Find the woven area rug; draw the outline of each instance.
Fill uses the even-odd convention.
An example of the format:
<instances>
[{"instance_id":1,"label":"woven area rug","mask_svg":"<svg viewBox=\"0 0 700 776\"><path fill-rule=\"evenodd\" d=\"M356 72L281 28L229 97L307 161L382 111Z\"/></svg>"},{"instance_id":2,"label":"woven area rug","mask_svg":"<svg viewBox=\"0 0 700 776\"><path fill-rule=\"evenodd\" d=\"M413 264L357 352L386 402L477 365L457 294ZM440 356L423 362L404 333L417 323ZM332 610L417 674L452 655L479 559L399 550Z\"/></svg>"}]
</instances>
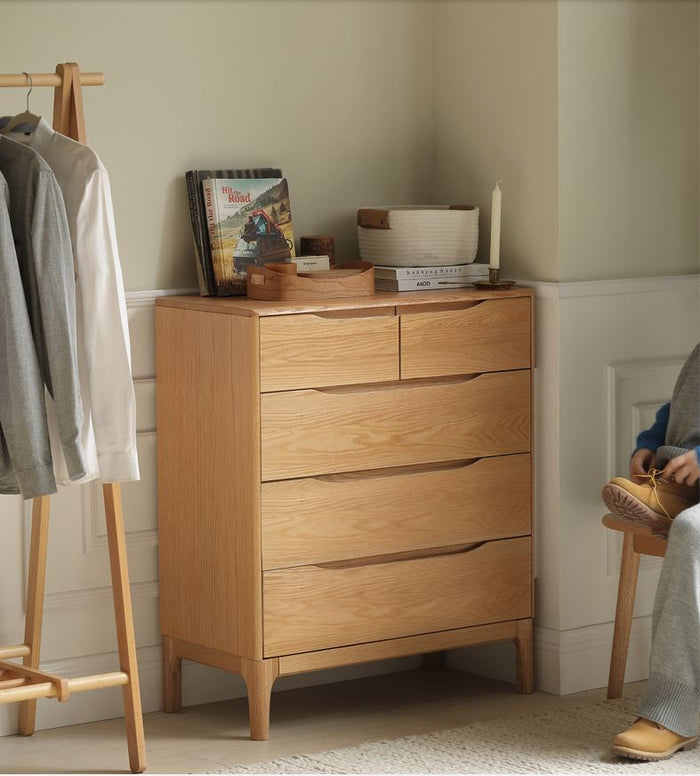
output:
<instances>
[{"instance_id":1,"label":"woven area rug","mask_svg":"<svg viewBox=\"0 0 700 776\"><path fill-rule=\"evenodd\" d=\"M546 712L508 717L452 729L388 740L365 743L359 746L227 768L216 773L314 774L455 773L544 773L700 773L700 748L679 753L665 761L650 763L615 758L610 752L611 739L634 720L639 698L630 698L564 707Z\"/></svg>"}]
</instances>

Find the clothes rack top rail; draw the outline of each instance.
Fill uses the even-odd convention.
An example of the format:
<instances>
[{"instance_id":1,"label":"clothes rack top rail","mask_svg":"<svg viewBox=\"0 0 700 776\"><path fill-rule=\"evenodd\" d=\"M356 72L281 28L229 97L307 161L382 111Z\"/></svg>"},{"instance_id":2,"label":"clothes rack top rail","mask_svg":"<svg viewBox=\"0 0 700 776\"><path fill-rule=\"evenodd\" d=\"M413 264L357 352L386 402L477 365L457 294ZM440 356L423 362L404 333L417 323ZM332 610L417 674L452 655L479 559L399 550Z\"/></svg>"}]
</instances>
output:
<instances>
[{"instance_id":1,"label":"clothes rack top rail","mask_svg":"<svg viewBox=\"0 0 700 776\"><path fill-rule=\"evenodd\" d=\"M63 76L57 73L38 73L0 74L0 87L22 87L30 85L34 87L58 87L62 85L63 81ZM105 84L105 77L103 73L99 72L84 72L80 74L80 84L83 86L99 86Z\"/></svg>"}]
</instances>

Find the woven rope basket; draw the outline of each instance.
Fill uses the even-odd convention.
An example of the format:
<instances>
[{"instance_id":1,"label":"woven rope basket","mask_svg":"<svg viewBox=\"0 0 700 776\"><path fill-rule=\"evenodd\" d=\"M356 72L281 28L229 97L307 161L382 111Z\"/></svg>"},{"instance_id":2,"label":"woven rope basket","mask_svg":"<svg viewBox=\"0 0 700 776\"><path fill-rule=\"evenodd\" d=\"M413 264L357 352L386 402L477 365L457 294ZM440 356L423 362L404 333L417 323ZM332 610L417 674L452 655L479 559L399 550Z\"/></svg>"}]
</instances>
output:
<instances>
[{"instance_id":1,"label":"woven rope basket","mask_svg":"<svg viewBox=\"0 0 700 776\"><path fill-rule=\"evenodd\" d=\"M475 261L478 245L478 228L479 208L467 206L440 207L436 206L385 207L358 209L358 232L359 248L361 259L377 265L396 266L437 266L469 263Z\"/></svg>"}]
</instances>

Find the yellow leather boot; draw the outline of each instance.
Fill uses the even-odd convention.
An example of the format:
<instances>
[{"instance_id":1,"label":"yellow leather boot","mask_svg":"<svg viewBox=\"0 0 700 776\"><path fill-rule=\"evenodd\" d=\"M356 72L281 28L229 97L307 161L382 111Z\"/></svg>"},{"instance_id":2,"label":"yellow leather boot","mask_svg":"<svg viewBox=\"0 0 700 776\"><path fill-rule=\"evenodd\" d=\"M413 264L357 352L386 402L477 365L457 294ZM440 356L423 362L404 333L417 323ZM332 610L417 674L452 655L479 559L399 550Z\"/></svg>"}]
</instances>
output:
<instances>
[{"instance_id":1,"label":"yellow leather boot","mask_svg":"<svg viewBox=\"0 0 700 776\"><path fill-rule=\"evenodd\" d=\"M652 761L667 759L680 750L694 748L698 740L698 736L684 737L667 729L655 722L639 717L631 727L618 735L614 740L612 750L614 754L634 759Z\"/></svg>"},{"instance_id":2,"label":"yellow leather boot","mask_svg":"<svg viewBox=\"0 0 700 776\"><path fill-rule=\"evenodd\" d=\"M648 482L638 484L622 477L615 477L604 487L601 495L606 506L615 515L641 522L655 529L668 530L671 522L679 513L698 502L700 494L699 487L683 485L662 479L658 471L652 469L647 476Z\"/></svg>"}]
</instances>

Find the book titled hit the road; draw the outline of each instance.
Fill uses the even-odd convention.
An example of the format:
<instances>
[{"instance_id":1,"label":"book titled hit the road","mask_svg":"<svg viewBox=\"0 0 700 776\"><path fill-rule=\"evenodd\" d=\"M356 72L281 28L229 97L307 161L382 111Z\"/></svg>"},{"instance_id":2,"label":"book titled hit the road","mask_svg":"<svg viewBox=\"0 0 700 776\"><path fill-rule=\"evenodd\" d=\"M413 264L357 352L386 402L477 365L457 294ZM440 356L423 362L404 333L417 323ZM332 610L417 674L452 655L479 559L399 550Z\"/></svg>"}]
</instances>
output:
<instances>
[{"instance_id":1,"label":"book titled hit the road","mask_svg":"<svg viewBox=\"0 0 700 776\"><path fill-rule=\"evenodd\" d=\"M202 185L216 296L246 295L246 268L250 265L262 266L267 262L287 261L295 254L291 211L287 180L283 178L269 179L207 178Z\"/></svg>"}]
</instances>

